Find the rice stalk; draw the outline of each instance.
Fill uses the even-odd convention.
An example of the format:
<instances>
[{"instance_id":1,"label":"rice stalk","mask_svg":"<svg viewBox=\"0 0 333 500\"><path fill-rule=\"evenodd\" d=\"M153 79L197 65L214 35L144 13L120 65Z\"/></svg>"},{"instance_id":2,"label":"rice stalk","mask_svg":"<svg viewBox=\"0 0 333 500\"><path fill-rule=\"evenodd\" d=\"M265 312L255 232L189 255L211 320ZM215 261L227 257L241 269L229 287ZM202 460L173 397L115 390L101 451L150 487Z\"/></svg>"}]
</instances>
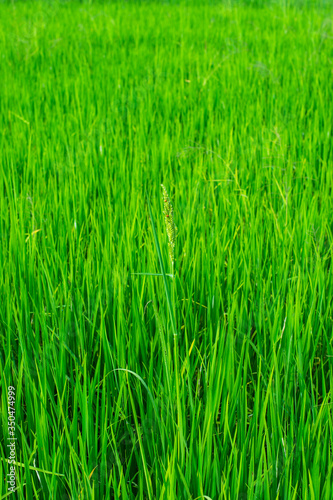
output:
<instances>
[{"instance_id":1,"label":"rice stalk","mask_svg":"<svg viewBox=\"0 0 333 500\"><path fill-rule=\"evenodd\" d=\"M162 183L161 185L163 192L163 201L164 209L163 211L165 219L165 222L168 239L169 256L171 261L172 271L172 275L174 275L174 264L175 256L174 258L175 253L174 248L175 250L175 243L176 237L178 230L174 222L173 209L168 193L164 185Z\"/></svg>"}]
</instances>

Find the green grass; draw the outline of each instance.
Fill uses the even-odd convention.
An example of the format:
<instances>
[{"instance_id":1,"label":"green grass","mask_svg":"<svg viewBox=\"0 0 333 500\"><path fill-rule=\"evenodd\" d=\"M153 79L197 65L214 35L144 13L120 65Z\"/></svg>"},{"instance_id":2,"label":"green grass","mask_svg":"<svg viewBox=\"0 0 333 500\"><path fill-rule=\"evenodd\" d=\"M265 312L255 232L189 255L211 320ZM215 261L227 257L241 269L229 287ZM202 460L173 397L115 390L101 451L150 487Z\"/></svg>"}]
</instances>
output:
<instances>
[{"instance_id":1,"label":"green grass","mask_svg":"<svg viewBox=\"0 0 333 500\"><path fill-rule=\"evenodd\" d=\"M325 2L283 3L157 2L101 3L17 2L0 4L0 371L1 375L0 498L81 499L231 499L331 500L333 496L332 315L333 176L332 145L333 9ZM9 385L16 388L16 456L17 494L8 496L7 395ZM169 258L163 211L161 182L169 192L178 229L174 280Z\"/></svg>"}]
</instances>

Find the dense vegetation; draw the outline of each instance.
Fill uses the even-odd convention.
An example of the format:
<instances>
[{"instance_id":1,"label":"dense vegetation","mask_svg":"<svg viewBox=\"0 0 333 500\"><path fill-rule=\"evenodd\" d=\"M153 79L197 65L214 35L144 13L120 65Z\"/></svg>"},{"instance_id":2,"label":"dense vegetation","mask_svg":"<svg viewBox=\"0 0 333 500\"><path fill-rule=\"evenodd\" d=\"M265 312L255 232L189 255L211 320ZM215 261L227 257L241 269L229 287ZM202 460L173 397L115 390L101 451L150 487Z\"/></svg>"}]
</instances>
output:
<instances>
[{"instance_id":1,"label":"dense vegetation","mask_svg":"<svg viewBox=\"0 0 333 500\"><path fill-rule=\"evenodd\" d=\"M333 9L327 4L297 5L190 2L161 3L157 2L101 3L16 2L0 4L0 338L1 408L0 447L1 465L0 498L15 497L8 490L8 387L15 387L17 499L236 499L331 500L333 495L332 320L333 277L330 271L333 244L332 163ZM169 192L176 227L174 279L169 257L161 184Z\"/></svg>"}]
</instances>

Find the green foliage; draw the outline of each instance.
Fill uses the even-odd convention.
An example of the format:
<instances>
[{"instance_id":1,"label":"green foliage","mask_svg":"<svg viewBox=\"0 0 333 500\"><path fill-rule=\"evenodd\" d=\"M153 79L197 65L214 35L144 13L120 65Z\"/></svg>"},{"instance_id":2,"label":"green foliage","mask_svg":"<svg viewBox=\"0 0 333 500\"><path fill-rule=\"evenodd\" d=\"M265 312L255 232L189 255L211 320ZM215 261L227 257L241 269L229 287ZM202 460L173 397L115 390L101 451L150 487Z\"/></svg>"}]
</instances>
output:
<instances>
[{"instance_id":1,"label":"green foliage","mask_svg":"<svg viewBox=\"0 0 333 500\"><path fill-rule=\"evenodd\" d=\"M17 498L64 499L237 499L330 500L332 496L333 381L332 310L333 278L330 272L333 238L332 189L332 87L333 35L332 8L329 3L273 2L247 5L243 2L7 2L0 5L0 371L1 375L0 498L7 497L7 387L16 387ZM167 186L178 230L175 248L175 271L168 275L170 261L160 184Z\"/></svg>"}]
</instances>

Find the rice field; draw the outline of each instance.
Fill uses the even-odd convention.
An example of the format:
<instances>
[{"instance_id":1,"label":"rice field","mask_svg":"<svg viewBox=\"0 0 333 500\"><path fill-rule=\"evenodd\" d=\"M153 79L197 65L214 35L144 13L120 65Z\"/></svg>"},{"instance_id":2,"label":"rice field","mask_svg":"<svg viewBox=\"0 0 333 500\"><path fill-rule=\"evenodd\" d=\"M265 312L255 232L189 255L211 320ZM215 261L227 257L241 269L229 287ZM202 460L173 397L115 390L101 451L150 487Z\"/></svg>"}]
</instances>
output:
<instances>
[{"instance_id":1,"label":"rice field","mask_svg":"<svg viewBox=\"0 0 333 500\"><path fill-rule=\"evenodd\" d=\"M333 241L333 128L333 5L323 1L150 1L81 2L31 1L0 2L0 418L0 499L117 500L333 500L333 336L333 280L331 272Z\"/></svg>"}]
</instances>

